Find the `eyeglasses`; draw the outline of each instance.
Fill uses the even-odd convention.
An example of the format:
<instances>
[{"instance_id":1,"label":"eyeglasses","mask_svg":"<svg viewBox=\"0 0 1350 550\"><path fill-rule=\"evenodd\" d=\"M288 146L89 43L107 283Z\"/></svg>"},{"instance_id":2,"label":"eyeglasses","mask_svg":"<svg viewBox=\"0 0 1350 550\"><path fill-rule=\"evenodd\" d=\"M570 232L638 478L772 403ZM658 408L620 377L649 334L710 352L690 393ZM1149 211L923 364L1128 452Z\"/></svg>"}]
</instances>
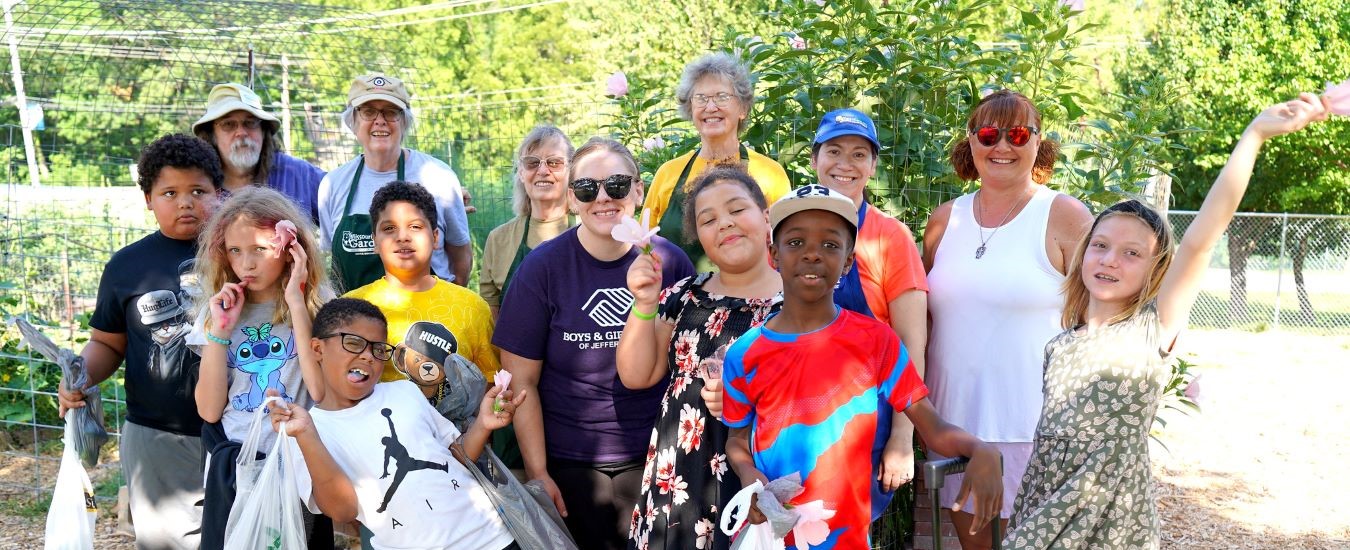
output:
<instances>
[{"instance_id":1,"label":"eyeglasses","mask_svg":"<svg viewBox=\"0 0 1350 550\"><path fill-rule=\"evenodd\" d=\"M520 159L521 165L528 171L536 171L541 164L545 164L549 170L554 171L564 168L566 164L566 159L560 156L555 156L544 159L533 156L527 156Z\"/></svg>"},{"instance_id":2,"label":"eyeglasses","mask_svg":"<svg viewBox=\"0 0 1350 550\"><path fill-rule=\"evenodd\" d=\"M392 108L378 109L371 107L362 106L357 108L356 112L363 121L372 121L379 117L383 118L386 122L396 122L400 120L403 114L402 109Z\"/></svg>"},{"instance_id":3,"label":"eyeglasses","mask_svg":"<svg viewBox=\"0 0 1350 550\"><path fill-rule=\"evenodd\" d=\"M720 92L712 96L702 94L694 94L691 98L691 102L698 107L705 107L711 101L720 107L724 107L733 99L732 95L725 92Z\"/></svg>"},{"instance_id":4,"label":"eyeglasses","mask_svg":"<svg viewBox=\"0 0 1350 550\"><path fill-rule=\"evenodd\" d=\"M982 146L992 147L1005 137L1010 145L1018 147L1024 146L1029 142L1032 135L1039 135L1039 129L1033 126L1025 126L1020 125L1007 128L1000 128L993 126L983 126L971 133Z\"/></svg>"},{"instance_id":5,"label":"eyeglasses","mask_svg":"<svg viewBox=\"0 0 1350 550\"><path fill-rule=\"evenodd\" d=\"M632 188L634 177L629 175L621 174L614 174L602 180L598 180L591 178L579 178L573 181L570 186L578 201L589 203L597 199L599 187L603 186L605 192L611 199L620 200L628 196Z\"/></svg>"},{"instance_id":6,"label":"eyeglasses","mask_svg":"<svg viewBox=\"0 0 1350 550\"><path fill-rule=\"evenodd\" d=\"M358 335L342 332L333 334L322 336L318 336L319 339L325 339L337 336L341 336L341 343L343 348L347 351L355 355L360 355L369 347L375 360L386 361L390 359L395 348L386 342L378 342L370 341Z\"/></svg>"},{"instance_id":7,"label":"eyeglasses","mask_svg":"<svg viewBox=\"0 0 1350 550\"><path fill-rule=\"evenodd\" d=\"M228 133L232 133L241 127L250 130L255 130L261 127L262 122L259 118L249 117L243 120L235 119L223 119L216 122L216 126Z\"/></svg>"}]
</instances>

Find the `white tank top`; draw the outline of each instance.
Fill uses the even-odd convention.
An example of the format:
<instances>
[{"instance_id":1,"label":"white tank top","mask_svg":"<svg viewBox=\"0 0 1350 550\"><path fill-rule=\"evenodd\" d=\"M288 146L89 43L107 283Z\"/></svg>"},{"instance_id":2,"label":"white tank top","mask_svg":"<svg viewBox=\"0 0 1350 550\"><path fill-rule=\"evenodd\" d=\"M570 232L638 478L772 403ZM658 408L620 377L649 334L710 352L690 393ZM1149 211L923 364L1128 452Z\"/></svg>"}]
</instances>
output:
<instances>
[{"instance_id":1,"label":"white tank top","mask_svg":"<svg viewBox=\"0 0 1350 550\"><path fill-rule=\"evenodd\" d=\"M991 236L992 229L984 229L986 251L979 260L974 255L981 244L980 229L972 213L972 194L956 198L929 274L929 307L933 323L928 345L926 380L934 408L946 420L989 442L1033 442L1034 432L1042 406L1043 363L1046 343L1061 332L1060 319L1063 301L1060 288L1065 277L1054 268L1046 253L1046 233L1051 205L1058 192L1040 186L1019 214Z\"/></svg>"}]
</instances>

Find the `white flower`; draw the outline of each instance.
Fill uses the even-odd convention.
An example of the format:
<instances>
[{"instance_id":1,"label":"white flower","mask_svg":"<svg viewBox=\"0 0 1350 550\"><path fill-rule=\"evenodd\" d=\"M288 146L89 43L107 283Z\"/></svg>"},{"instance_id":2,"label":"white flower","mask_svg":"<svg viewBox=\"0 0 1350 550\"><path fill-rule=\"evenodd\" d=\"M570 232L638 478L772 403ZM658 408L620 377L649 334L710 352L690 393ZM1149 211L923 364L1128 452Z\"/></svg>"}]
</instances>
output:
<instances>
[{"instance_id":1,"label":"white flower","mask_svg":"<svg viewBox=\"0 0 1350 550\"><path fill-rule=\"evenodd\" d=\"M800 546L804 544L809 547L821 544L827 539L831 531L827 521L835 515L835 510L825 509L823 500L816 500L794 506L793 511L797 513L799 519L792 530L796 543Z\"/></svg>"},{"instance_id":2,"label":"white flower","mask_svg":"<svg viewBox=\"0 0 1350 550\"><path fill-rule=\"evenodd\" d=\"M700 518L695 525L695 531L697 536L696 543L696 548L699 549L711 548L714 536L714 524L708 518Z\"/></svg>"},{"instance_id":3,"label":"white flower","mask_svg":"<svg viewBox=\"0 0 1350 550\"><path fill-rule=\"evenodd\" d=\"M794 34L793 36L789 38L789 44L793 49L798 50L805 50L807 45L805 39L798 35Z\"/></svg>"},{"instance_id":4,"label":"white flower","mask_svg":"<svg viewBox=\"0 0 1350 550\"><path fill-rule=\"evenodd\" d=\"M642 143L642 147L644 151L652 151L664 148L666 144L663 138L659 135L644 139Z\"/></svg>"},{"instance_id":5,"label":"white flower","mask_svg":"<svg viewBox=\"0 0 1350 550\"><path fill-rule=\"evenodd\" d=\"M651 251L650 239L658 233L659 228L650 228L650 210L644 208L640 222L629 216L623 216L619 224L615 225L611 231L611 236L617 241L636 246L649 255Z\"/></svg>"}]
</instances>

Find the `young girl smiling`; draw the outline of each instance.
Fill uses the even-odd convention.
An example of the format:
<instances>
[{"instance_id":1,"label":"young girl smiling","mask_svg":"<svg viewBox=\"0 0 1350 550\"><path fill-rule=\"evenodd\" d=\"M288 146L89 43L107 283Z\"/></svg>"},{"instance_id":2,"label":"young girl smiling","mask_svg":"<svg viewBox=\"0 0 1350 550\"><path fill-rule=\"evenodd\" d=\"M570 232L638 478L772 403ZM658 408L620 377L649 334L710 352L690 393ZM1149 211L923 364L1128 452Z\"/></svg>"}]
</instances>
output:
<instances>
[{"instance_id":1,"label":"young girl smiling","mask_svg":"<svg viewBox=\"0 0 1350 550\"><path fill-rule=\"evenodd\" d=\"M1225 231L1245 192L1259 148L1268 139L1300 129L1327 116L1326 99L1303 93L1300 98L1268 108L1250 122L1175 252L1169 227L1160 214L1135 199L1116 204L1099 215L1078 250L1064 286L1066 300L1062 321L1065 331L1047 344L1044 380L1045 401L1036 431L1034 451L1014 507L1013 528L1005 540L1007 548L1118 549L1159 548L1160 527L1149 466L1147 439L1159 401L1170 374L1169 362L1176 339L1186 325L1213 248Z\"/></svg>"}]
</instances>

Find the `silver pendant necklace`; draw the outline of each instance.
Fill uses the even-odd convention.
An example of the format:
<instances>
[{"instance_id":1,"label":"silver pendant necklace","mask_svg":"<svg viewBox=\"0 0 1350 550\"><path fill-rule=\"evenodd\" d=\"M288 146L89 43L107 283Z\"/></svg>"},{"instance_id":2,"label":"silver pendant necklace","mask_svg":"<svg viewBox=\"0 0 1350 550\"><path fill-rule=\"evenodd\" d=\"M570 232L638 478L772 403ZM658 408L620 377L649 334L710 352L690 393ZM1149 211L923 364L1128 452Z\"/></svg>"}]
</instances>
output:
<instances>
[{"instance_id":1,"label":"silver pendant necklace","mask_svg":"<svg viewBox=\"0 0 1350 550\"><path fill-rule=\"evenodd\" d=\"M977 228L979 232L980 244L975 253L975 258L980 260L987 250L987 244L1004 224L1006 224L1012 212L1018 209L1027 202L1034 193L1034 191L1019 203L1015 203L1005 214L1003 218L999 223L987 237L984 236L984 228L980 223L978 219L976 220ZM978 198L979 189L977 190L973 199L975 203L977 212L979 218L983 217L982 207Z\"/></svg>"}]
</instances>

